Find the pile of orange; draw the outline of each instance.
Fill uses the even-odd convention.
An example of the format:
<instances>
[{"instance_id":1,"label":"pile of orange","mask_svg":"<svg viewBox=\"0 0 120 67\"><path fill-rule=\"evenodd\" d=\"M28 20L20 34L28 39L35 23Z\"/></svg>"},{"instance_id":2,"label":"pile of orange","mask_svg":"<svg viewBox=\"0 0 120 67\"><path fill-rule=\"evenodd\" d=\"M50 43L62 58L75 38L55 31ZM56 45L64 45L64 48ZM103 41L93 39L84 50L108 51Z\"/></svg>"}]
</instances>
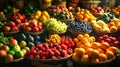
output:
<instances>
[{"instance_id":1,"label":"pile of orange","mask_svg":"<svg viewBox=\"0 0 120 67\"><path fill-rule=\"evenodd\" d=\"M112 9L112 12L117 15L120 15L120 5Z\"/></svg>"},{"instance_id":2,"label":"pile of orange","mask_svg":"<svg viewBox=\"0 0 120 67\"><path fill-rule=\"evenodd\" d=\"M103 42L101 43L95 42L95 37L93 36L88 35L90 34L86 34L82 35L80 34L75 38L72 40L74 41L76 45L76 49L75 47L74 52L72 56L72 59L79 62L86 62L95 63L99 63L103 61L106 61L115 57L116 52L117 48L109 45L107 42Z\"/></svg>"},{"instance_id":3,"label":"pile of orange","mask_svg":"<svg viewBox=\"0 0 120 67\"><path fill-rule=\"evenodd\" d=\"M91 13L89 12L91 11L86 10L82 10L80 11L76 14L76 18L79 20L84 20L82 21L90 22L96 19L95 16Z\"/></svg>"}]
</instances>

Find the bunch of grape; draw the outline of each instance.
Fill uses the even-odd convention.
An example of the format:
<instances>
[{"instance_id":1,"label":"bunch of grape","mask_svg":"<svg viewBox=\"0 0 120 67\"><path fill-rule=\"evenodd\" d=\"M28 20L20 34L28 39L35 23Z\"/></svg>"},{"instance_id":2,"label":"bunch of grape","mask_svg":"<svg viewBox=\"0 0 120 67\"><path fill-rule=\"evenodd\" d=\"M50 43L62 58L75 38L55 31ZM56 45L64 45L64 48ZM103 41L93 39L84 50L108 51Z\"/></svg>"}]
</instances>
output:
<instances>
[{"instance_id":1,"label":"bunch of grape","mask_svg":"<svg viewBox=\"0 0 120 67\"><path fill-rule=\"evenodd\" d=\"M52 18L44 22L44 24L46 28L49 32L56 33L65 33L67 29L67 25L64 23L60 21L58 21L54 18Z\"/></svg>"},{"instance_id":2,"label":"bunch of grape","mask_svg":"<svg viewBox=\"0 0 120 67\"><path fill-rule=\"evenodd\" d=\"M74 22L70 22L68 25L68 29L75 31L75 32L88 33L92 32L92 25L91 27L90 23L81 21L72 21Z\"/></svg>"}]
</instances>

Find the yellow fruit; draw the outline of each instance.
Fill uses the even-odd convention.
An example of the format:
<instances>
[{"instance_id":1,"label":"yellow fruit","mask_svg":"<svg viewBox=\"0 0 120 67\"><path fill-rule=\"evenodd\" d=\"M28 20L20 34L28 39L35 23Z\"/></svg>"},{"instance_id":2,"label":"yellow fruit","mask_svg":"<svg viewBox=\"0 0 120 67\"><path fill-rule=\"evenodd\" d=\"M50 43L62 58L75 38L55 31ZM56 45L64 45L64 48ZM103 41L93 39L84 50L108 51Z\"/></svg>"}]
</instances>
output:
<instances>
[{"instance_id":1,"label":"yellow fruit","mask_svg":"<svg viewBox=\"0 0 120 67\"><path fill-rule=\"evenodd\" d=\"M106 54L99 54L99 60L102 61L106 61L107 59L107 58Z\"/></svg>"},{"instance_id":2,"label":"yellow fruit","mask_svg":"<svg viewBox=\"0 0 120 67\"><path fill-rule=\"evenodd\" d=\"M86 42L84 45L84 48L87 49L91 47L91 46L90 42Z\"/></svg>"},{"instance_id":3,"label":"yellow fruit","mask_svg":"<svg viewBox=\"0 0 120 67\"><path fill-rule=\"evenodd\" d=\"M115 26L111 26L110 28L110 32L113 33L117 32L117 27Z\"/></svg>"},{"instance_id":4,"label":"yellow fruit","mask_svg":"<svg viewBox=\"0 0 120 67\"><path fill-rule=\"evenodd\" d=\"M83 38L84 37L85 38L89 38L90 37L89 34L84 34Z\"/></svg>"},{"instance_id":5,"label":"yellow fruit","mask_svg":"<svg viewBox=\"0 0 120 67\"><path fill-rule=\"evenodd\" d=\"M47 17L48 20L50 17L49 13L47 11L43 11L42 14L43 15Z\"/></svg>"},{"instance_id":6,"label":"yellow fruit","mask_svg":"<svg viewBox=\"0 0 120 67\"><path fill-rule=\"evenodd\" d=\"M114 53L111 51L107 50L106 52L106 56L107 54L108 59L112 59L114 57Z\"/></svg>"},{"instance_id":7,"label":"yellow fruit","mask_svg":"<svg viewBox=\"0 0 120 67\"><path fill-rule=\"evenodd\" d=\"M81 58L81 62L89 62L89 55L83 55Z\"/></svg>"},{"instance_id":8,"label":"yellow fruit","mask_svg":"<svg viewBox=\"0 0 120 67\"><path fill-rule=\"evenodd\" d=\"M90 57L94 59L97 59L99 56L99 51L94 49L94 50L91 51Z\"/></svg>"},{"instance_id":9,"label":"yellow fruit","mask_svg":"<svg viewBox=\"0 0 120 67\"><path fill-rule=\"evenodd\" d=\"M38 17L40 16L36 15L33 17L37 20L40 18Z\"/></svg>"},{"instance_id":10,"label":"yellow fruit","mask_svg":"<svg viewBox=\"0 0 120 67\"><path fill-rule=\"evenodd\" d=\"M41 16L42 13L39 9L36 13L36 15Z\"/></svg>"},{"instance_id":11,"label":"yellow fruit","mask_svg":"<svg viewBox=\"0 0 120 67\"><path fill-rule=\"evenodd\" d=\"M94 36L92 36L87 40L90 42L95 42L95 40L96 40Z\"/></svg>"},{"instance_id":12,"label":"yellow fruit","mask_svg":"<svg viewBox=\"0 0 120 67\"><path fill-rule=\"evenodd\" d=\"M86 52L84 48L75 48L74 52L77 53L78 56L81 57L86 54L84 53Z\"/></svg>"},{"instance_id":13,"label":"yellow fruit","mask_svg":"<svg viewBox=\"0 0 120 67\"><path fill-rule=\"evenodd\" d=\"M98 50L100 54L103 53L104 53L106 52L102 49L100 48L96 49Z\"/></svg>"},{"instance_id":14,"label":"yellow fruit","mask_svg":"<svg viewBox=\"0 0 120 67\"><path fill-rule=\"evenodd\" d=\"M93 42L91 47L95 49L99 48L101 45L101 44L97 42Z\"/></svg>"},{"instance_id":15,"label":"yellow fruit","mask_svg":"<svg viewBox=\"0 0 120 67\"><path fill-rule=\"evenodd\" d=\"M94 63L99 63L100 62L98 58L96 59L91 59L91 62Z\"/></svg>"},{"instance_id":16,"label":"yellow fruit","mask_svg":"<svg viewBox=\"0 0 120 67\"><path fill-rule=\"evenodd\" d=\"M102 42L101 44L101 48L105 50L109 48L111 46L106 42Z\"/></svg>"},{"instance_id":17,"label":"yellow fruit","mask_svg":"<svg viewBox=\"0 0 120 67\"><path fill-rule=\"evenodd\" d=\"M117 48L112 46L113 47L109 47L107 50L111 51L115 54L117 50Z\"/></svg>"},{"instance_id":18,"label":"yellow fruit","mask_svg":"<svg viewBox=\"0 0 120 67\"><path fill-rule=\"evenodd\" d=\"M43 1L47 3L52 2L52 0L45 0Z\"/></svg>"},{"instance_id":19,"label":"yellow fruit","mask_svg":"<svg viewBox=\"0 0 120 67\"><path fill-rule=\"evenodd\" d=\"M40 16L40 21L43 22L47 20L47 17L45 15L41 15L43 16Z\"/></svg>"},{"instance_id":20,"label":"yellow fruit","mask_svg":"<svg viewBox=\"0 0 120 67\"><path fill-rule=\"evenodd\" d=\"M86 43L88 42L88 39L86 38L82 38L81 42L85 44Z\"/></svg>"},{"instance_id":21,"label":"yellow fruit","mask_svg":"<svg viewBox=\"0 0 120 67\"><path fill-rule=\"evenodd\" d=\"M72 58L72 59L76 61L80 61L80 57L76 55L78 54L77 53L73 53Z\"/></svg>"},{"instance_id":22,"label":"yellow fruit","mask_svg":"<svg viewBox=\"0 0 120 67\"><path fill-rule=\"evenodd\" d=\"M84 48L84 44L80 42L79 41L76 45L77 48Z\"/></svg>"}]
</instances>

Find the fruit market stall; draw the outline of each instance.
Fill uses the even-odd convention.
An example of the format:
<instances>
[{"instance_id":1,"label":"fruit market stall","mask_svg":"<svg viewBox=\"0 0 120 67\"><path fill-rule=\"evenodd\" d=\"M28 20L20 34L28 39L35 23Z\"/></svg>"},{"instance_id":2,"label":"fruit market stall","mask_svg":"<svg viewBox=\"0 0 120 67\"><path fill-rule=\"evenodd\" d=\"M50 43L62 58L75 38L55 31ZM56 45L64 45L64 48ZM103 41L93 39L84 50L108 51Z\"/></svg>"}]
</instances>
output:
<instances>
[{"instance_id":1,"label":"fruit market stall","mask_svg":"<svg viewBox=\"0 0 120 67\"><path fill-rule=\"evenodd\" d=\"M107 1L99 0L35 0L5 0L7 1L1 0L0 3L0 67L54 67L108 67L119 66L120 58L120 7L119 3L114 3L119 1L115 0L105 0ZM109 5L104 4L109 2Z\"/></svg>"}]
</instances>

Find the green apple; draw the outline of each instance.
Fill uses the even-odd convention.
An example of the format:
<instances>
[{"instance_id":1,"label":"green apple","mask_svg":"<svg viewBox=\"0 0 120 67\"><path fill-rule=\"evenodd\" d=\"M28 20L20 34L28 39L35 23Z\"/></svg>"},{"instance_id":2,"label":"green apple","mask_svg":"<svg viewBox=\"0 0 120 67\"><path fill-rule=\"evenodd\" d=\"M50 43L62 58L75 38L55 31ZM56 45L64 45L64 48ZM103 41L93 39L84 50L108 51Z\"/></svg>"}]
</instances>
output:
<instances>
[{"instance_id":1,"label":"green apple","mask_svg":"<svg viewBox=\"0 0 120 67\"><path fill-rule=\"evenodd\" d=\"M20 51L20 49L21 49L19 45L14 46L12 49L15 53L16 52Z\"/></svg>"},{"instance_id":2,"label":"green apple","mask_svg":"<svg viewBox=\"0 0 120 67\"><path fill-rule=\"evenodd\" d=\"M6 63L11 62L12 62L14 58L13 55L9 54L7 54L6 58L5 56L5 61Z\"/></svg>"},{"instance_id":3,"label":"green apple","mask_svg":"<svg viewBox=\"0 0 120 67\"><path fill-rule=\"evenodd\" d=\"M8 53L8 54L15 55L15 52L12 50L11 49Z\"/></svg>"},{"instance_id":4,"label":"green apple","mask_svg":"<svg viewBox=\"0 0 120 67\"><path fill-rule=\"evenodd\" d=\"M26 47L27 43L26 42L22 40L19 45L20 45L21 49L22 48Z\"/></svg>"},{"instance_id":5,"label":"green apple","mask_svg":"<svg viewBox=\"0 0 120 67\"><path fill-rule=\"evenodd\" d=\"M24 55L23 51L19 51L15 53L15 57L17 58L21 58L25 56Z\"/></svg>"}]
</instances>

